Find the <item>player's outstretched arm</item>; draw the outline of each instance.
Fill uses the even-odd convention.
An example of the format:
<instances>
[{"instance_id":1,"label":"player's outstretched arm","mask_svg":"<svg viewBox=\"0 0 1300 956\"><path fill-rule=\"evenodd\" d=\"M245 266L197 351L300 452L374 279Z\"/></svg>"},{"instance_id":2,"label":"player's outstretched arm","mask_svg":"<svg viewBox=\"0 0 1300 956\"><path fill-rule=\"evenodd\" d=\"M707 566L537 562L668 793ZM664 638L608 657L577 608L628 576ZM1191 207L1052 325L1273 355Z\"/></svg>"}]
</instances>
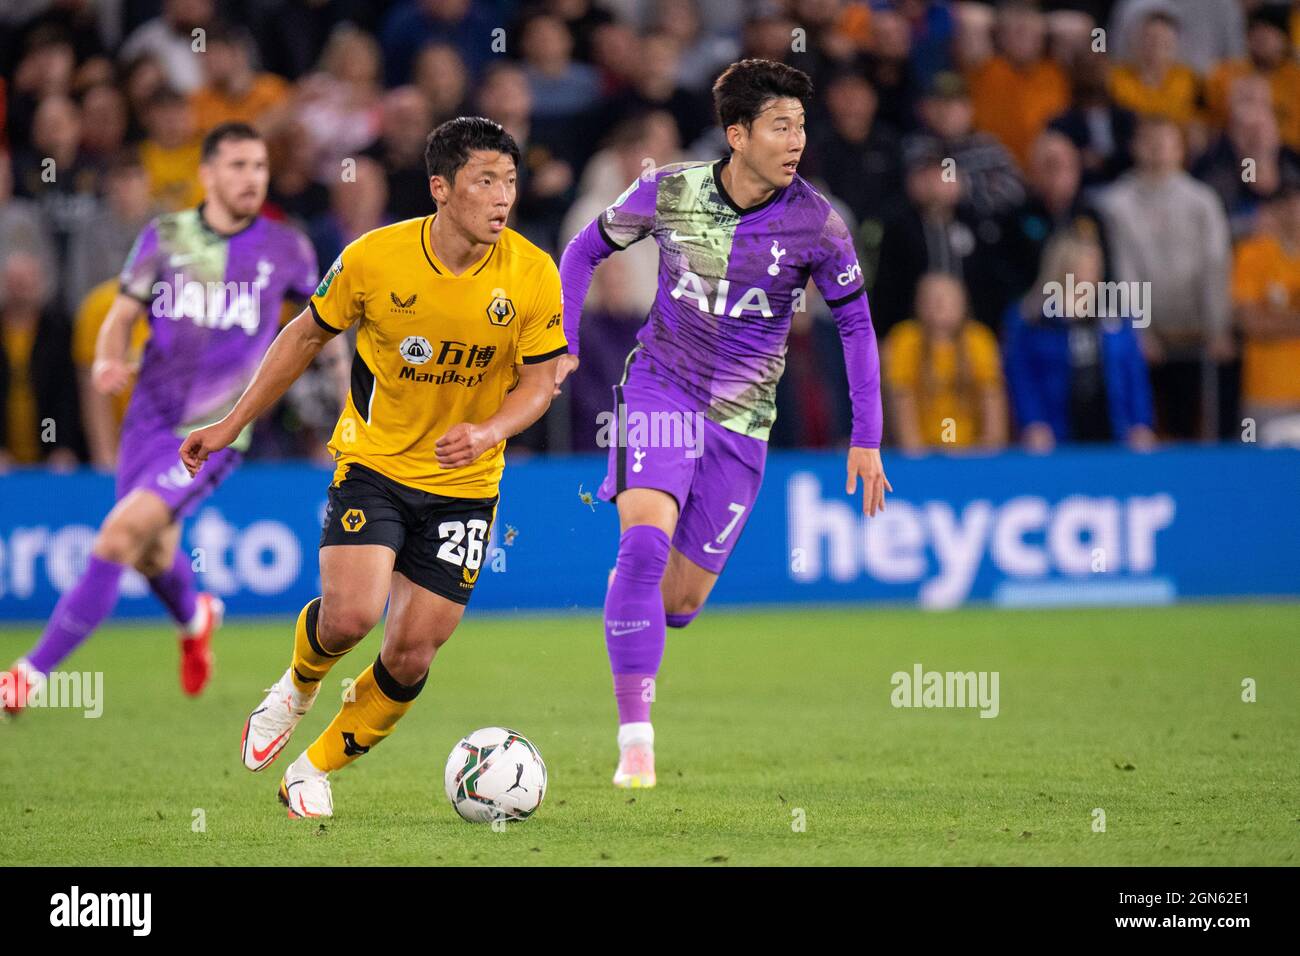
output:
<instances>
[{"instance_id":1,"label":"player's outstretched arm","mask_svg":"<svg viewBox=\"0 0 1300 956\"><path fill-rule=\"evenodd\" d=\"M134 370L126 360L131 331L135 323L145 310L140 301L128 295L119 293L114 300L98 332L95 355L91 371L91 380L95 389L105 395L117 394L127 385Z\"/></svg>"},{"instance_id":2,"label":"player's outstretched arm","mask_svg":"<svg viewBox=\"0 0 1300 956\"><path fill-rule=\"evenodd\" d=\"M878 349L865 293L861 289L856 293L830 304L841 338L851 401L853 425L847 462L846 493L855 494L858 478L863 480L863 512L872 517L884 507L884 494L893 490L885 475L879 449L883 427L883 418L880 394L880 367Z\"/></svg>"},{"instance_id":3,"label":"player's outstretched arm","mask_svg":"<svg viewBox=\"0 0 1300 956\"><path fill-rule=\"evenodd\" d=\"M527 428L539 419L549 407L555 390L556 370L562 356L543 362L518 366L519 381L513 390L508 393L498 411L482 423L461 423L454 426L434 444L439 466L446 469L461 467L472 463L493 447Z\"/></svg>"},{"instance_id":4,"label":"player's outstretched arm","mask_svg":"<svg viewBox=\"0 0 1300 956\"><path fill-rule=\"evenodd\" d=\"M232 410L220 421L190 433L181 446L180 456L191 476L197 474L207 457L231 444L248 424L279 400L335 334L319 326L309 309L301 313L280 332L263 358L252 380Z\"/></svg>"}]
</instances>

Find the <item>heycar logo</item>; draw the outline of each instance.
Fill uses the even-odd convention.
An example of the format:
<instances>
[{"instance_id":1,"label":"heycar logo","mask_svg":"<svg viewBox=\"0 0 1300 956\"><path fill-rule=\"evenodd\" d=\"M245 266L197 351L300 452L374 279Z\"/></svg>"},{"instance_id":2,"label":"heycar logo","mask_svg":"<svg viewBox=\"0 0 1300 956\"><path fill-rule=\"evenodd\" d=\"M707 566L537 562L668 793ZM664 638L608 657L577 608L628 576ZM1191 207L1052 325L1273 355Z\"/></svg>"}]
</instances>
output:
<instances>
[{"instance_id":1,"label":"heycar logo","mask_svg":"<svg viewBox=\"0 0 1300 956\"><path fill-rule=\"evenodd\" d=\"M1024 581L1089 577L1103 570L1107 576L1146 577L1156 568L1158 533L1173 522L1176 502L1168 493L1125 497L1068 496L1057 500L1028 494L1000 502L976 498L957 509L947 501L937 500L915 503L891 496L886 511L868 521L844 498L823 498L820 480L810 472L794 473L787 486L788 543L791 555L790 577L797 582L810 583L828 579L838 583L851 582L864 575L890 585L919 584L918 600L927 607L951 607L969 597L976 576L986 557L1001 574Z\"/></svg>"}]
</instances>

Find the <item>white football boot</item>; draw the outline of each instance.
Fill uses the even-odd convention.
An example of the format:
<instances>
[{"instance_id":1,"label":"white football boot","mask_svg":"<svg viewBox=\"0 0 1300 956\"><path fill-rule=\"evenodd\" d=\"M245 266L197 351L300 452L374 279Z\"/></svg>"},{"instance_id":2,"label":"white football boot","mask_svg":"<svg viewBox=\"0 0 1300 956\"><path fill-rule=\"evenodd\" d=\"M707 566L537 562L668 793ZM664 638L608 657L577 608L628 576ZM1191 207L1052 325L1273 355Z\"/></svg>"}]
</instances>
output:
<instances>
[{"instance_id":1,"label":"white football boot","mask_svg":"<svg viewBox=\"0 0 1300 956\"><path fill-rule=\"evenodd\" d=\"M287 769L278 792L279 799L287 808L290 819L332 817L332 795L328 772L317 769L304 751Z\"/></svg>"},{"instance_id":2,"label":"white football boot","mask_svg":"<svg viewBox=\"0 0 1300 956\"><path fill-rule=\"evenodd\" d=\"M620 760L613 778L613 786L621 788L653 788L656 783L653 743L654 739L653 726L647 721L620 725L618 736Z\"/></svg>"},{"instance_id":3,"label":"white football boot","mask_svg":"<svg viewBox=\"0 0 1300 956\"><path fill-rule=\"evenodd\" d=\"M292 733L301 719L310 709L319 690L319 686L310 694L305 695L299 692L293 683L291 669L287 669L277 683L267 690L267 695L247 719L241 741L241 755L245 766L251 771L260 771L273 762L287 744Z\"/></svg>"}]
</instances>

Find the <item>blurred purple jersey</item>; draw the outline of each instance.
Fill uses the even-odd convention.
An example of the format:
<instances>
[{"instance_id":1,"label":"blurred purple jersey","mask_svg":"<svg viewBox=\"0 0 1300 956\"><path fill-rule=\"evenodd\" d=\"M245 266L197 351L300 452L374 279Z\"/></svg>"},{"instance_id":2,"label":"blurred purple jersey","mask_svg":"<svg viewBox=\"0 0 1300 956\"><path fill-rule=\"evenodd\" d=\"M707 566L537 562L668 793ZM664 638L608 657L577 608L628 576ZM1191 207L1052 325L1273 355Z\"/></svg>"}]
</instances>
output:
<instances>
[{"instance_id":1,"label":"blurred purple jersey","mask_svg":"<svg viewBox=\"0 0 1300 956\"><path fill-rule=\"evenodd\" d=\"M314 252L306 236L289 226L259 217L239 232L225 237L212 230L203 219L199 208L158 217L141 232L121 273L121 291L145 304L151 331L123 426L124 434L165 432L177 437L224 417L244 390L278 330L282 304L287 299L307 300L314 290L318 276ZM246 434L235 447L247 447Z\"/></svg>"}]
</instances>

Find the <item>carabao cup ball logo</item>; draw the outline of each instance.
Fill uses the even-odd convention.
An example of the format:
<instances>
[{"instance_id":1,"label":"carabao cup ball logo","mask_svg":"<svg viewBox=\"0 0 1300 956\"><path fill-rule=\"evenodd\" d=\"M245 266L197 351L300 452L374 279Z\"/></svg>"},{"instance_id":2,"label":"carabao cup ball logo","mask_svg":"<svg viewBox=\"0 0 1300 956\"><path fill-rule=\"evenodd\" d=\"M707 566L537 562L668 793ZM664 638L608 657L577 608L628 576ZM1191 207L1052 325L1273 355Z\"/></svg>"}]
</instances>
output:
<instances>
[{"instance_id":1,"label":"carabao cup ball logo","mask_svg":"<svg viewBox=\"0 0 1300 956\"><path fill-rule=\"evenodd\" d=\"M412 365L421 365L430 360L432 353L431 344L422 336L408 336L402 341L399 350L404 359Z\"/></svg>"}]
</instances>

